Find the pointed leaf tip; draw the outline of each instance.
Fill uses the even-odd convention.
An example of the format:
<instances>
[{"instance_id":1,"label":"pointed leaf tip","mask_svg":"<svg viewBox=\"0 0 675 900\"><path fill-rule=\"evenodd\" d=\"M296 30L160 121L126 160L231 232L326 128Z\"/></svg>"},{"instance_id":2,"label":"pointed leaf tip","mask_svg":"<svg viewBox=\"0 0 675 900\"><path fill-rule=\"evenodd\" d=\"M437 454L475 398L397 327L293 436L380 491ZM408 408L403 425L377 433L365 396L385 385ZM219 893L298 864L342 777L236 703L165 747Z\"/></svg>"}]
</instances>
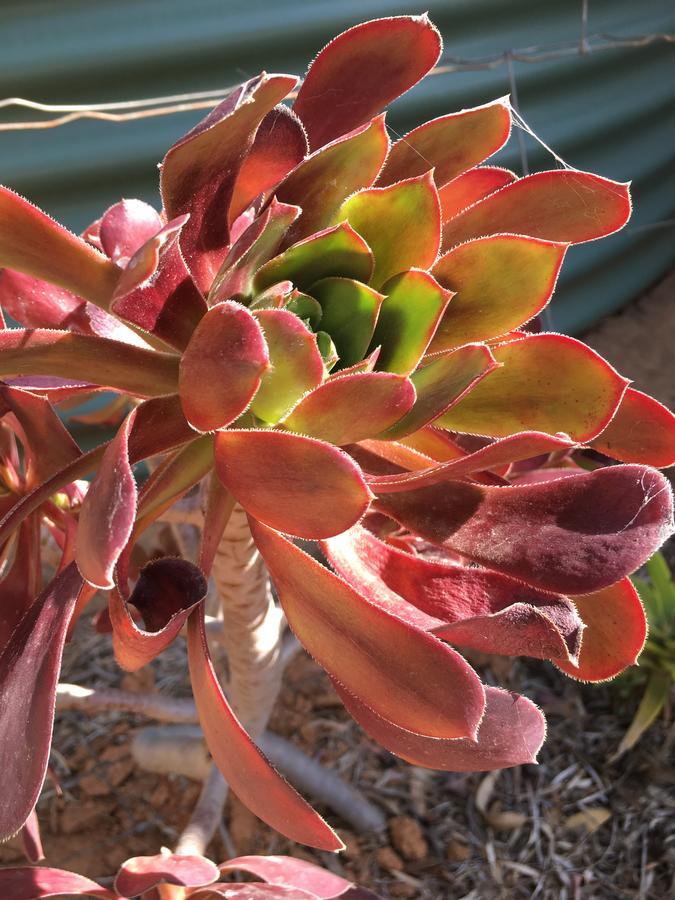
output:
<instances>
[{"instance_id":1,"label":"pointed leaf tip","mask_svg":"<svg viewBox=\"0 0 675 900\"><path fill-rule=\"evenodd\" d=\"M439 59L442 48L441 35L426 16L396 16L368 21L351 28L334 38L316 57L308 71L293 107L306 128L311 148L315 149L352 130L372 118L392 101L412 87L430 71Z\"/></svg>"}]
</instances>

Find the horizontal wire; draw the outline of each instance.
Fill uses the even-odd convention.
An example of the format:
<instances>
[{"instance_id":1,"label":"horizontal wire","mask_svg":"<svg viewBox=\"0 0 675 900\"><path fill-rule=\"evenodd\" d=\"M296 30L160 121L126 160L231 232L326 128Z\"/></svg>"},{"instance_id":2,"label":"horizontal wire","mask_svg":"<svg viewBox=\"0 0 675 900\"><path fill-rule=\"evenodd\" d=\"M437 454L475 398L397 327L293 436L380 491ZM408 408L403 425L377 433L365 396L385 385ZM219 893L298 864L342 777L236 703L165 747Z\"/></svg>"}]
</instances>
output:
<instances>
[{"instance_id":1,"label":"horizontal wire","mask_svg":"<svg viewBox=\"0 0 675 900\"><path fill-rule=\"evenodd\" d=\"M227 88L135 100L85 105L59 105L45 104L19 97L0 99L0 109L16 106L43 112L61 112L65 115L43 120L0 123L0 131L33 130L59 127L81 119L92 119L117 123L208 108L224 98L232 88ZM492 56L468 58L447 56L428 74L437 76L463 71L477 71L493 69L515 62L532 64L556 60L576 55L583 56L600 51L614 49L641 48L657 42L675 43L675 33L651 33L637 36L624 38L608 34L599 34L589 37L583 35L579 41L558 43L504 51ZM295 97L295 92L288 96Z\"/></svg>"}]
</instances>

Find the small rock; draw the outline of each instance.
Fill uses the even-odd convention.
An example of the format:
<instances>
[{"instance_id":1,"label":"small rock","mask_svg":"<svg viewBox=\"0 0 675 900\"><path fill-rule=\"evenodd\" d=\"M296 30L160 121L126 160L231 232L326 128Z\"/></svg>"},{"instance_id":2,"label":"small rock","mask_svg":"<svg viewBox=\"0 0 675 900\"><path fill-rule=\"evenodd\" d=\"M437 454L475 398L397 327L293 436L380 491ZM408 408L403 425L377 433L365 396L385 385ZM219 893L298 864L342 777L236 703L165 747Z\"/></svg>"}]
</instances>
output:
<instances>
[{"instance_id":1,"label":"small rock","mask_svg":"<svg viewBox=\"0 0 675 900\"><path fill-rule=\"evenodd\" d=\"M402 871L404 868L403 860L399 856L392 847L386 846L377 850L376 855L376 860L381 867L390 871Z\"/></svg>"},{"instance_id":2,"label":"small rock","mask_svg":"<svg viewBox=\"0 0 675 900\"><path fill-rule=\"evenodd\" d=\"M122 784L135 768L134 761L130 758L126 758L114 763L110 766L107 772L107 778L111 785L116 787Z\"/></svg>"},{"instance_id":3,"label":"small rock","mask_svg":"<svg viewBox=\"0 0 675 900\"><path fill-rule=\"evenodd\" d=\"M111 745L101 752L99 759L102 761L109 762L115 762L129 756L130 752L129 744L125 742L125 743Z\"/></svg>"},{"instance_id":4,"label":"small rock","mask_svg":"<svg viewBox=\"0 0 675 900\"><path fill-rule=\"evenodd\" d=\"M468 845L460 841L452 839L449 843L447 847L446 853L448 860L455 862L465 862L471 855L471 851Z\"/></svg>"},{"instance_id":5,"label":"small rock","mask_svg":"<svg viewBox=\"0 0 675 900\"><path fill-rule=\"evenodd\" d=\"M89 796L94 797L106 796L111 793L111 786L109 782L101 778L95 774L91 773L82 777L79 783L80 789Z\"/></svg>"},{"instance_id":6,"label":"small rock","mask_svg":"<svg viewBox=\"0 0 675 900\"><path fill-rule=\"evenodd\" d=\"M86 801L83 803L72 803L67 805L64 809L61 816L61 829L64 834L72 834L83 830L91 826L104 817L109 814L112 808L111 804L92 801Z\"/></svg>"},{"instance_id":7,"label":"small rock","mask_svg":"<svg viewBox=\"0 0 675 900\"><path fill-rule=\"evenodd\" d=\"M409 816L399 816L390 820L389 827L393 845L406 860L415 861L422 861L428 854L428 846L419 823Z\"/></svg>"}]
</instances>

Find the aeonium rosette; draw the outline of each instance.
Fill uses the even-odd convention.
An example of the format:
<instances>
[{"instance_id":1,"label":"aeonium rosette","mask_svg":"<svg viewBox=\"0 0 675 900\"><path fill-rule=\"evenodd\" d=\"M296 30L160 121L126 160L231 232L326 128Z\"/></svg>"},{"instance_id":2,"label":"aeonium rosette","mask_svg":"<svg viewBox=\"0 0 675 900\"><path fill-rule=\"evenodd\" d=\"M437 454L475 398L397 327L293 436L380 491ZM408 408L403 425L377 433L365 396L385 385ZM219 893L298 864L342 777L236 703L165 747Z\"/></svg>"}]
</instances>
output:
<instances>
[{"instance_id":1,"label":"aeonium rosette","mask_svg":"<svg viewBox=\"0 0 675 900\"><path fill-rule=\"evenodd\" d=\"M232 788L257 815L292 839L329 850L341 846L335 834L274 770L239 724L213 672L203 625L202 599L216 548L235 501L244 508L292 631L329 674L351 715L383 746L416 765L456 771L488 770L533 761L544 737L544 716L529 699L484 684L459 651L464 648L550 660L570 676L594 682L612 677L636 660L645 637L645 614L627 576L647 559L671 530L671 491L657 468L675 461L675 418L657 402L633 389L609 364L575 338L521 330L549 302L568 245L600 238L624 226L631 210L627 186L579 171L559 170L521 177L484 163L510 137L510 107L506 99L432 120L390 145L382 109L434 68L442 48L439 34L425 16L370 21L337 37L314 60L291 108L281 103L297 84L292 76L262 74L240 86L167 152L161 167L162 214L137 200L117 203L79 239L8 189L0 197L0 303L25 328L0 332L0 375L19 377L26 396L59 400L77 390L111 389L134 400L134 407L108 445L67 460L9 508L0 530L2 542L63 485L95 472L79 515L76 540L59 573L29 608L35 627L57 608L66 621L82 590L107 590L116 658L127 669L139 668L162 651L188 621L188 654L195 698L210 751ZM36 802L48 757L52 720L41 712L54 700L64 627L18 646L10 638L0 659L0 762L16 793L0 798L0 834L19 829ZM199 564L171 557L153 561L130 583L128 559L138 537L162 512L208 475L208 492ZM151 455L161 460L139 491L130 467ZM331 572L293 540L320 540ZM35 748L28 765L16 748Z\"/></svg>"}]
</instances>

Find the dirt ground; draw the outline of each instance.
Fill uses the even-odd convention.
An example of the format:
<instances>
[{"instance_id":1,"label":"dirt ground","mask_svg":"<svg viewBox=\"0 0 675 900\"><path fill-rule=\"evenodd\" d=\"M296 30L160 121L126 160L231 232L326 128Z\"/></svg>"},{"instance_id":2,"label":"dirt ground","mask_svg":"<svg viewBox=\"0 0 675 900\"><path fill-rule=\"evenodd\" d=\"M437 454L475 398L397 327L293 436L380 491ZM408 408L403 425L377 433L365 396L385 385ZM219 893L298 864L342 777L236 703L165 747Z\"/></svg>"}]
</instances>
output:
<instances>
[{"instance_id":1,"label":"dirt ground","mask_svg":"<svg viewBox=\"0 0 675 900\"><path fill-rule=\"evenodd\" d=\"M672 764L675 729L668 715L657 722L634 750L615 763L609 762L636 708L638 695L614 686L585 686L569 680L548 663L472 656L485 681L525 693L545 710L550 730L538 764L486 775L437 773L409 766L370 742L344 711L323 672L303 654L291 664L271 727L363 791L387 815L388 828L380 834L356 834L328 811L321 810L342 835L348 850L340 857L304 850L273 833L232 797L228 802L224 824L208 851L215 860L248 853L290 853L310 859L376 890L382 897L433 900L537 898L564 900L607 898L665 898L675 893L675 769ZM52 766L61 787L48 781L38 807L48 864L105 880L127 856L156 853L161 846L173 846L197 797L200 785L183 777L138 772L129 754L131 736L144 720L115 712L91 718L75 711L57 715ZM672 347L675 336L675 273L636 304L595 329L584 338L641 388L675 406ZM91 686L121 686L133 690L156 690L171 696L189 696L184 650L180 641L140 674L123 676L114 663L109 638L80 626L77 638L67 648L62 679ZM0 865L21 859L15 844L0 846Z\"/></svg>"}]
</instances>

